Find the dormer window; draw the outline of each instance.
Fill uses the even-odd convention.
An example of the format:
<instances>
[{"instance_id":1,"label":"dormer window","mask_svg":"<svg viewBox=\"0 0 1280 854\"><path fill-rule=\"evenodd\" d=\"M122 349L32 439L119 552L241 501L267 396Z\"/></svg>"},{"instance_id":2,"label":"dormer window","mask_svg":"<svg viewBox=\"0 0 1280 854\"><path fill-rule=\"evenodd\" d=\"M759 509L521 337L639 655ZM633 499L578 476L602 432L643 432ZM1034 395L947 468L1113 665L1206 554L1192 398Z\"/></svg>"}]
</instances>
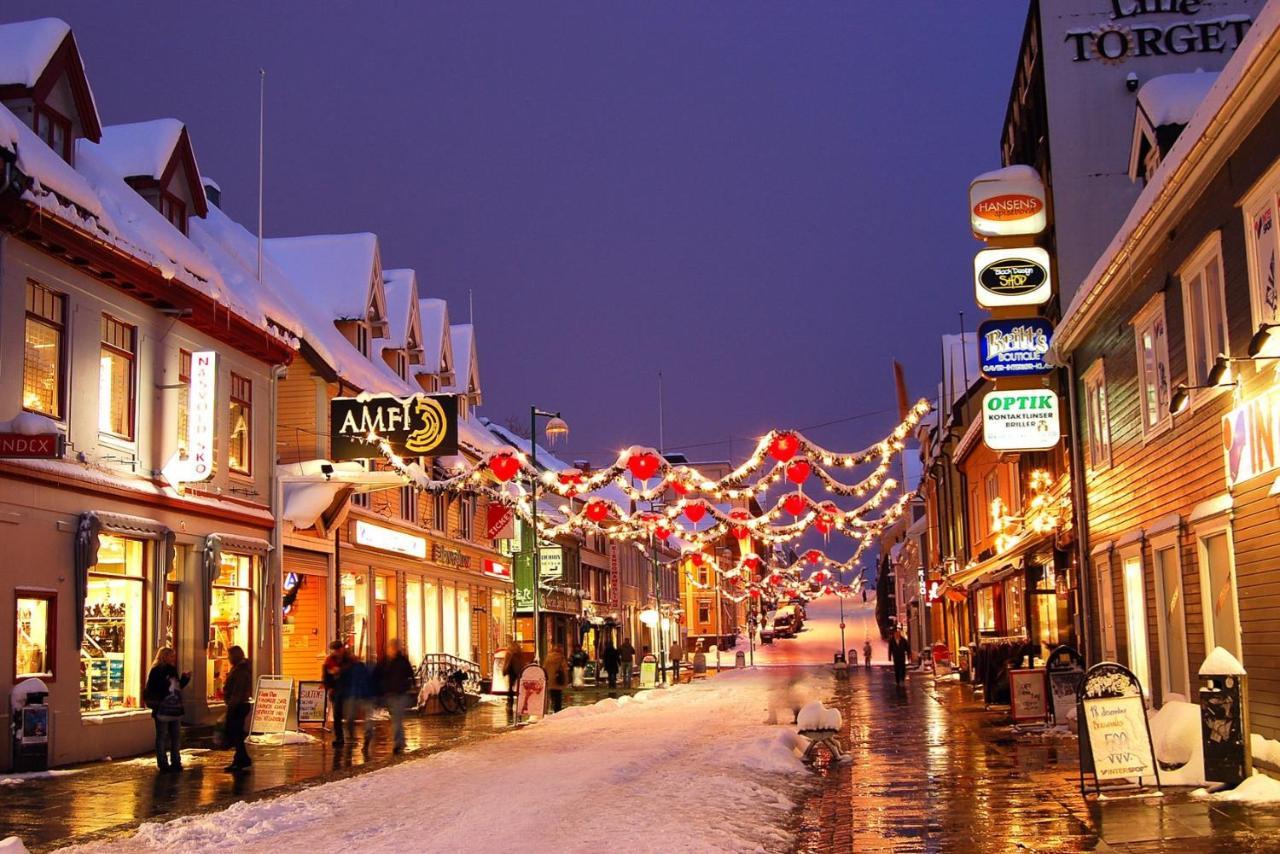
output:
<instances>
[{"instance_id":1,"label":"dormer window","mask_svg":"<svg viewBox=\"0 0 1280 854\"><path fill-rule=\"evenodd\" d=\"M34 112L34 131L55 153L68 163L72 163L72 133L70 120L64 117L45 105L36 105Z\"/></svg>"}]
</instances>

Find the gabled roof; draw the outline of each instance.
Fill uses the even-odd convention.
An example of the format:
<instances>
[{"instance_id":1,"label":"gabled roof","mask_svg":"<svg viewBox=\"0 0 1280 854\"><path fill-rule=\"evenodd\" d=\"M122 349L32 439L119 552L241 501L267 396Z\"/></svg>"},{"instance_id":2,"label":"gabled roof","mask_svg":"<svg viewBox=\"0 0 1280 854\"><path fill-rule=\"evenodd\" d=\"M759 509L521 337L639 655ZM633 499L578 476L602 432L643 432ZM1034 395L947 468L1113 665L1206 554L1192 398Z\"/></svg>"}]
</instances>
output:
<instances>
[{"instance_id":1,"label":"gabled roof","mask_svg":"<svg viewBox=\"0 0 1280 854\"><path fill-rule=\"evenodd\" d=\"M415 270L410 269L384 270L383 277L383 285L387 304L389 329L388 339L394 347L414 349L421 347L422 333L419 310L418 288Z\"/></svg>"},{"instance_id":2,"label":"gabled roof","mask_svg":"<svg viewBox=\"0 0 1280 854\"><path fill-rule=\"evenodd\" d=\"M446 390L452 393L477 395L481 393L473 327L470 323L450 326L450 339L455 361L455 380Z\"/></svg>"},{"instance_id":3,"label":"gabled roof","mask_svg":"<svg viewBox=\"0 0 1280 854\"><path fill-rule=\"evenodd\" d=\"M302 290L308 300L333 321L364 319L371 306L379 321L387 316L386 303L379 271L380 264L377 236L371 233L305 236L267 239L263 249Z\"/></svg>"},{"instance_id":4,"label":"gabled roof","mask_svg":"<svg viewBox=\"0 0 1280 854\"><path fill-rule=\"evenodd\" d=\"M436 374L454 369L455 363L449 327L448 307L445 300L436 298L424 298L419 300L419 314L422 332L422 348L424 352L424 363L420 367L421 372Z\"/></svg>"},{"instance_id":5,"label":"gabled roof","mask_svg":"<svg viewBox=\"0 0 1280 854\"><path fill-rule=\"evenodd\" d=\"M9 88L33 90L42 96L52 86L57 68L65 67L70 77L69 81L86 138L96 141L101 137L101 122L74 35L66 22L56 17L0 25L0 92Z\"/></svg>"},{"instance_id":6,"label":"gabled roof","mask_svg":"<svg viewBox=\"0 0 1280 854\"><path fill-rule=\"evenodd\" d=\"M104 128L97 152L118 174L127 179L145 178L165 185L175 170L182 168L195 203L195 214L205 216L208 206L200 173L185 124L177 119L168 118L121 125L114 125Z\"/></svg>"}]
</instances>

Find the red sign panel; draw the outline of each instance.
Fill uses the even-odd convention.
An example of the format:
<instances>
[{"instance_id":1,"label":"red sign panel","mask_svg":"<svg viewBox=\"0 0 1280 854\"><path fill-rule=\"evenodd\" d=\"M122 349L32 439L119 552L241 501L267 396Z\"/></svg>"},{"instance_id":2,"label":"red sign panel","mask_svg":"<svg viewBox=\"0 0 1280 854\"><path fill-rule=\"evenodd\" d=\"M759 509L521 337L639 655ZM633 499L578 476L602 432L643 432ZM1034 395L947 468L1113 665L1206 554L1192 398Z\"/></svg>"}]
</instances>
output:
<instances>
[{"instance_id":1,"label":"red sign panel","mask_svg":"<svg viewBox=\"0 0 1280 854\"><path fill-rule=\"evenodd\" d=\"M508 581L512 580L511 567L509 564L502 563L488 559L484 559L482 571L484 575L502 579Z\"/></svg>"},{"instance_id":2,"label":"red sign panel","mask_svg":"<svg viewBox=\"0 0 1280 854\"><path fill-rule=\"evenodd\" d=\"M514 539L514 508L496 503L489 503L487 507L486 529L487 539Z\"/></svg>"},{"instance_id":3,"label":"red sign panel","mask_svg":"<svg viewBox=\"0 0 1280 854\"><path fill-rule=\"evenodd\" d=\"M11 433L0 433L0 458L55 459L61 457L61 436L57 434L27 435Z\"/></svg>"}]
</instances>

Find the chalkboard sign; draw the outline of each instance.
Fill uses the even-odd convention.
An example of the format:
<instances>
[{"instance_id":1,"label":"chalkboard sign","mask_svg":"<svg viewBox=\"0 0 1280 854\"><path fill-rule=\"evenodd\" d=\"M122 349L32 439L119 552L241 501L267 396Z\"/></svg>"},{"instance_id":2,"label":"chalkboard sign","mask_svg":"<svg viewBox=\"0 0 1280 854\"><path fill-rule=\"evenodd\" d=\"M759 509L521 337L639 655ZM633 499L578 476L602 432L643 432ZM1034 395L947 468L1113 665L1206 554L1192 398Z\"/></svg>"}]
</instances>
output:
<instances>
[{"instance_id":1,"label":"chalkboard sign","mask_svg":"<svg viewBox=\"0 0 1280 854\"><path fill-rule=\"evenodd\" d=\"M1155 761L1152 754L1145 708L1142 697L1136 694L1116 697L1102 697L1083 700L1084 723L1088 729L1094 773L1099 781L1127 781L1155 776Z\"/></svg>"},{"instance_id":2,"label":"chalkboard sign","mask_svg":"<svg viewBox=\"0 0 1280 854\"><path fill-rule=\"evenodd\" d=\"M297 712L298 724L325 724L327 710L326 691L322 682L318 681L300 681L298 685Z\"/></svg>"},{"instance_id":3,"label":"chalkboard sign","mask_svg":"<svg viewBox=\"0 0 1280 854\"><path fill-rule=\"evenodd\" d=\"M1036 722L1047 722L1049 714L1047 671L1037 668L1009 669L1011 697L1010 707L1012 719L1015 725Z\"/></svg>"}]
</instances>

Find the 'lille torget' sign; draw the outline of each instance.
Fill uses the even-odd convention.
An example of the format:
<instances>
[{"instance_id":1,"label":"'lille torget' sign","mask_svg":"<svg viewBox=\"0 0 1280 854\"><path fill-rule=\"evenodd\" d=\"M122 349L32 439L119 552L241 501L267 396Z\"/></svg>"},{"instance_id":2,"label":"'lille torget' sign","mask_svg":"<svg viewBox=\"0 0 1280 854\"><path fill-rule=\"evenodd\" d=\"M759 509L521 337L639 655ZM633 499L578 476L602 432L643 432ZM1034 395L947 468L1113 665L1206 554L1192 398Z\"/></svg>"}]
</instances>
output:
<instances>
[{"instance_id":1,"label":"'lille torget' sign","mask_svg":"<svg viewBox=\"0 0 1280 854\"><path fill-rule=\"evenodd\" d=\"M975 236L981 238L1039 234L1048 225L1044 186L1037 172L1029 166L1012 166L979 176L971 183L969 193L971 227Z\"/></svg>"},{"instance_id":2,"label":"'lille torget' sign","mask_svg":"<svg viewBox=\"0 0 1280 854\"><path fill-rule=\"evenodd\" d=\"M1057 393L1047 390L1029 391L993 391L986 394L983 400L983 434L985 444L994 451L1025 451L1046 450L1055 446L1060 438L1059 403Z\"/></svg>"},{"instance_id":3,"label":"'lille torget' sign","mask_svg":"<svg viewBox=\"0 0 1280 854\"><path fill-rule=\"evenodd\" d=\"M377 445L369 443L368 438L374 435L387 442L395 453L404 456L445 456L457 453L457 429L458 403L455 395L416 395L402 398L391 395L363 395L352 398L335 398L330 401L331 456L334 461L373 458L381 455Z\"/></svg>"},{"instance_id":4,"label":"'lille torget' sign","mask_svg":"<svg viewBox=\"0 0 1280 854\"><path fill-rule=\"evenodd\" d=\"M974 264L976 302L985 309L1010 306L1037 306L1047 302L1051 295L1050 259L1046 251L1037 247L1024 247L1012 249L988 249L976 253Z\"/></svg>"},{"instance_id":5,"label":"'lille torget' sign","mask_svg":"<svg viewBox=\"0 0 1280 854\"><path fill-rule=\"evenodd\" d=\"M1235 51L1253 21L1248 14L1212 15L1221 6L1201 0L1110 0L1109 4L1099 4L1110 12L1109 21L1094 28L1067 30L1065 37L1073 62L1101 61L1105 63L1118 63L1130 58L1176 56L1191 53L1218 54Z\"/></svg>"},{"instance_id":6,"label":"'lille torget' sign","mask_svg":"<svg viewBox=\"0 0 1280 854\"><path fill-rule=\"evenodd\" d=\"M1050 372L1052 368L1045 360L1051 342L1053 327L1049 321L1041 318L1028 318L1012 320L986 320L979 327L980 368L983 375L991 379L1010 376L1041 375Z\"/></svg>"}]
</instances>

